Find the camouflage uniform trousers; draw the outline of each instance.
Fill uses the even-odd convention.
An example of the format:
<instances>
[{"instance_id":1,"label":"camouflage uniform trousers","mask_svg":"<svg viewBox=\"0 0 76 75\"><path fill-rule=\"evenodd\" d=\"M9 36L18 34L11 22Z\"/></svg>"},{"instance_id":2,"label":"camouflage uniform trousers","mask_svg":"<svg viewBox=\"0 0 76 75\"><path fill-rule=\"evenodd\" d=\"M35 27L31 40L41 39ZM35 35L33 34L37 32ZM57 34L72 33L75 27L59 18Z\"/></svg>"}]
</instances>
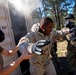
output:
<instances>
[{"instance_id":1,"label":"camouflage uniform trousers","mask_svg":"<svg viewBox=\"0 0 76 75\"><path fill-rule=\"evenodd\" d=\"M53 64L52 61L53 60L49 60L46 65L47 66L34 66L30 65L30 74L33 75L57 75Z\"/></svg>"},{"instance_id":2,"label":"camouflage uniform trousers","mask_svg":"<svg viewBox=\"0 0 76 75\"><path fill-rule=\"evenodd\" d=\"M68 70L70 74L74 75L75 74L76 75L76 51L75 53L76 48L75 48L71 46L70 46L68 51L67 54L67 60L69 65L68 66Z\"/></svg>"}]
</instances>

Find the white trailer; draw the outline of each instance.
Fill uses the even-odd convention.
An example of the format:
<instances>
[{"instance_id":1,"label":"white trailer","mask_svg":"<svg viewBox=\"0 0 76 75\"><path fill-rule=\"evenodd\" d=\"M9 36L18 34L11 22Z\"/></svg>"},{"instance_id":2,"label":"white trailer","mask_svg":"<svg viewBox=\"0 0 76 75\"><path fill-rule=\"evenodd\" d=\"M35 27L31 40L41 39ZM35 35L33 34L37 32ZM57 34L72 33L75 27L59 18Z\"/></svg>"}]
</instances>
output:
<instances>
[{"instance_id":1,"label":"white trailer","mask_svg":"<svg viewBox=\"0 0 76 75\"><path fill-rule=\"evenodd\" d=\"M10 15L9 14L8 5L6 1L2 0L0 0L0 29L4 32L5 36L5 40L1 43L0 44L2 47L9 50L9 49L13 49L15 46L15 42L12 28L10 27L12 27L11 22ZM3 56L4 63L4 67L8 65L12 62L16 60L18 57L16 53L15 55L14 55L10 57ZM21 71L19 66L18 68L13 71L10 75L21 75Z\"/></svg>"},{"instance_id":2,"label":"white trailer","mask_svg":"<svg viewBox=\"0 0 76 75\"><path fill-rule=\"evenodd\" d=\"M22 17L20 17L20 16L16 10L9 4L8 0L0 0L0 29L4 32L5 36L5 40L1 43L0 44L3 48L8 49L6 50L13 49L15 47L21 37L23 36L28 32L30 32L31 27L35 22L34 20L33 22L34 16L33 15L31 16L30 14L30 17L28 17L25 15ZM16 54L10 57L3 56L4 63L4 67L8 65L12 62L16 60L18 58L18 54L16 52ZM10 75L22 75L22 70L21 69L27 70L25 69L29 66L26 65L29 65L25 63L22 67L19 66L18 68L13 71ZM39 22L40 19L36 18L36 20L35 18L36 22ZM23 5L23 13L27 13L24 11L25 7ZM13 11L17 12L14 14L11 12ZM22 0L20 1L23 2ZM17 0L13 0L15 1Z\"/></svg>"}]
</instances>

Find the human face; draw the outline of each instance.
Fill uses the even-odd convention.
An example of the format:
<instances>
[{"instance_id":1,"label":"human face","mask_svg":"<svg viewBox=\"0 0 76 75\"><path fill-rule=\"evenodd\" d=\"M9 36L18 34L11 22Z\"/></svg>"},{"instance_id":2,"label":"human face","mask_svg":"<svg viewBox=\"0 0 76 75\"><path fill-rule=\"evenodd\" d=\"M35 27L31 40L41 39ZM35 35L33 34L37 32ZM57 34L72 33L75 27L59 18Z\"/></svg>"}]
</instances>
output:
<instances>
[{"instance_id":1,"label":"human face","mask_svg":"<svg viewBox=\"0 0 76 75\"><path fill-rule=\"evenodd\" d=\"M48 25L44 26L44 33L45 35L49 35L52 30L53 26L53 23L49 23Z\"/></svg>"}]
</instances>

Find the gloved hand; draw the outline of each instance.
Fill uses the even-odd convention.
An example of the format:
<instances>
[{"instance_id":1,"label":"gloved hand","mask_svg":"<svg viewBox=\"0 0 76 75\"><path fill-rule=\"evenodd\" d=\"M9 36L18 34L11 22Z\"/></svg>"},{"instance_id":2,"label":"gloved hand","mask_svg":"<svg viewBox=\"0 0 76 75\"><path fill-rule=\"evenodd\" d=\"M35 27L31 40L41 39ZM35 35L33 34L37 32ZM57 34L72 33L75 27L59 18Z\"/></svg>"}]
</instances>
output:
<instances>
[{"instance_id":1,"label":"gloved hand","mask_svg":"<svg viewBox=\"0 0 76 75\"><path fill-rule=\"evenodd\" d=\"M20 44L19 45L19 50L21 54L23 51L24 50L28 51L27 52L31 54L32 53L38 54L38 55L42 54L43 50L42 50L45 46L49 44L51 42L48 40L41 40L37 41L38 42L31 44L27 44L29 43L24 42Z\"/></svg>"},{"instance_id":2,"label":"gloved hand","mask_svg":"<svg viewBox=\"0 0 76 75\"><path fill-rule=\"evenodd\" d=\"M32 52L36 54L41 55L43 50L42 49L42 48L50 43L50 40L40 40L36 42L32 47Z\"/></svg>"},{"instance_id":3,"label":"gloved hand","mask_svg":"<svg viewBox=\"0 0 76 75\"><path fill-rule=\"evenodd\" d=\"M24 42L20 44L19 44L18 48L19 46L19 52L22 53L24 52L22 51L26 50L27 53L28 49L28 46L30 46L26 43Z\"/></svg>"}]
</instances>

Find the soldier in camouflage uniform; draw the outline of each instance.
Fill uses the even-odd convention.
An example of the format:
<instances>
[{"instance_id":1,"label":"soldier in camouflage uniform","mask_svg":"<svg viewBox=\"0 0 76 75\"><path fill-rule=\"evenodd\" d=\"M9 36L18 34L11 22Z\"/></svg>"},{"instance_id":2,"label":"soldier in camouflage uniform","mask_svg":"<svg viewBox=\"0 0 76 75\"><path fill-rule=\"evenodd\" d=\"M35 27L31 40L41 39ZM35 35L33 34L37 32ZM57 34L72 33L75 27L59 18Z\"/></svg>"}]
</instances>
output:
<instances>
[{"instance_id":1,"label":"soldier in camouflage uniform","mask_svg":"<svg viewBox=\"0 0 76 75\"><path fill-rule=\"evenodd\" d=\"M68 66L68 70L69 72L68 72L68 75L76 75L75 72L76 72L76 44L75 43L76 43L76 40L75 40L75 43L74 43L74 41L71 40L71 37L72 37L72 33L70 33L65 36L65 39L68 42L68 45L67 45L67 59L69 64ZM74 17L72 14L70 14L65 18L66 21L69 21L69 23L74 22L75 18ZM70 24L69 29L71 29L74 26ZM69 24L67 24L68 26ZM75 25L75 24L74 24ZM66 26L67 27L67 26ZM74 44L75 44L75 45Z\"/></svg>"},{"instance_id":2,"label":"soldier in camouflage uniform","mask_svg":"<svg viewBox=\"0 0 76 75\"><path fill-rule=\"evenodd\" d=\"M33 57L29 60L30 64L30 74L33 75L57 75L55 69L55 68L52 62L51 57L51 48L53 43L56 42L57 38L59 38L61 36L62 32L63 31L56 31L52 30L52 29L54 25L53 24L53 20L51 18L47 17L46 17L42 19L41 19L40 23L39 30L35 32L31 32L26 35L20 39L20 43L21 41L23 45L23 43L28 45L28 52L32 54L33 53L35 53ZM50 44L44 47L39 46L43 49L39 49L41 50L37 52L34 51L37 51L38 47L37 49L37 43L38 45L39 40L50 40L51 41ZM41 54L38 53L41 51Z\"/></svg>"}]
</instances>

